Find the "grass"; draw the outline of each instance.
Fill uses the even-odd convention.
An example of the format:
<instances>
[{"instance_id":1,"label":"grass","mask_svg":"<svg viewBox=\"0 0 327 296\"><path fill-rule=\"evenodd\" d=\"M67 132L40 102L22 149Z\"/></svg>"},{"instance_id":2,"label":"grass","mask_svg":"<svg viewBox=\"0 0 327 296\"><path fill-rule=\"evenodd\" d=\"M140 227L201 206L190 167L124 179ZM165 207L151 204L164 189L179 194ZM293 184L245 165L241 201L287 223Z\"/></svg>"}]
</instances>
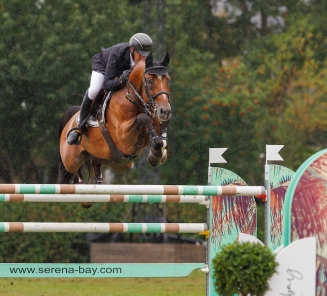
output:
<instances>
[{"instance_id":1,"label":"grass","mask_svg":"<svg viewBox=\"0 0 327 296\"><path fill-rule=\"evenodd\" d=\"M101 296L201 296L205 295L205 274L199 271L193 271L188 278L149 278L127 279L45 279L0 278L0 295L3 296L66 296L88 296L92 295Z\"/></svg>"}]
</instances>

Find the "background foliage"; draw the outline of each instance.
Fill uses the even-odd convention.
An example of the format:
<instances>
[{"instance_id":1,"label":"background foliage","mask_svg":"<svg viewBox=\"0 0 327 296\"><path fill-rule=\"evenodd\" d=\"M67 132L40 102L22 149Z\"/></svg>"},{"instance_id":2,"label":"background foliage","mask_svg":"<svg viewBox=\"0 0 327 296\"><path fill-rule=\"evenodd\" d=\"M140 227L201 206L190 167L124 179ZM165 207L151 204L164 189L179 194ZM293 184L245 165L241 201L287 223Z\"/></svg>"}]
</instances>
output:
<instances>
[{"instance_id":1,"label":"background foliage","mask_svg":"<svg viewBox=\"0 0 327 296\"><path fill-rule=\"evenodd\" d=\"M270 290L268 281L277 270L278 263L276 260L275 256L267 246L262 245L259 243L249 243L251 242L240 243L237 241L222 248L221 252L217 254L213 260L213 270L214 286L219 295L225 296L240 295L253 295L262 296Z\"/></svg>"},{"instance_id":2,"label":"background foliage","mask_svg":"<svg viewBox=\"0 0 327 296\"><path fill-rule=\"evenodd\" d=\"M323 1L277 0L258 1L170 0L99 1L93 0L24 0L0 1L0 183L55 183L57 175L58 147L58 124L63 113L70 105L80 105L82 95L89 85L92 56L98 52L100 46L108 47L118 42L127 41L134 32L142 31L151 35L154 41L154 55L161 60L159 45L163 44L165 51L169 51L173 117L169 134L169 158L160 169L160 184L207 184L208 147L229 147L224 156L228 162L225 167L239 174L249 185L263 185L263 164L260 154L264 153L266 144L285 144L281 154L285 160L284 165L294 170L309 156L325 147L326 121L326 25L327 6ZM136 209L122 206L95 205L88 212L75 205L1 205L0 214L3 221L121 221ZM23 244L15 234L1 236L0 261L25 260L24 250L43 247L45 238L48 248L37 256L35 261L47 261L62 255L63 260L76 261L79 254L83 254L81 261L87 260L87 243L84 235L36 235L31 239L26 236ZM205 209L180 205L167 205L165 211L171 215L170 222L204 221ZM133 169L125 174L116 174L113 183L137 183L137 170ZM49 253L64 249L64 244L72 246L71 255L58 251L56 255ZM142 213L144 217L151 216L152 208ZM11 250L11 259L5 252Z\"/></svg>"}]
</instances>

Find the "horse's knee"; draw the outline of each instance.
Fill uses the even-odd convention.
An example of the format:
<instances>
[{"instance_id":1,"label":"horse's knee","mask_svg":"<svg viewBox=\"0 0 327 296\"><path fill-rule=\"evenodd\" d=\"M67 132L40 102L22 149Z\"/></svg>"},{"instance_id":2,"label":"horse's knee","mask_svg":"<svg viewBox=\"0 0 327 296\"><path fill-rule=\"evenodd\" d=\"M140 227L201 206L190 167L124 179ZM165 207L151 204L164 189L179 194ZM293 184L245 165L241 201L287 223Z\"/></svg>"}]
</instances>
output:
<instances>
[{"instance_id":1,"label":"horse's knee","mask_svg":"<svg viewBox=\"0 0 327 296\"><path fill-rule=\"evenodd\" d=\"M151 118L147 115L143 113L142 113L137 116L137 122L138 128L141 128L141 126L144 126L148 135L153 149L158 150L164 145L163 141L161 140L151 122Z\"/></svg>"},{"instance_id":2,"label":"horse's knee","mask_svg":"<svg viewBox=\"0 0 327 296\"><path fill-rule=\"evenodd\" d=\"M144 113L142 113L137 116L136 124L138 128L141 128L142 126L149 127L149 125L153 125L151 124L151 120L149 116Z\"/></svg>"}]
</instances>

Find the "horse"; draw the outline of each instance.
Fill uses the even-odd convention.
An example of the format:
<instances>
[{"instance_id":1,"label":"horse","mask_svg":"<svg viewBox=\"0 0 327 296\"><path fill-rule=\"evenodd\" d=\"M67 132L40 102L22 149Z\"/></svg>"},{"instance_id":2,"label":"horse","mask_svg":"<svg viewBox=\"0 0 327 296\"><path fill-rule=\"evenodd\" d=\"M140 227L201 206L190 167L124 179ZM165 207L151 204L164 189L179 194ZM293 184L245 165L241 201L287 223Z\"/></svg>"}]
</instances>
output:
<instances>
[{"instance_id":1,"label":"horse","mask_svg":"<svg viewBox=\"0 0 327 296\"><path fill-rule=\"evenodd\" d=\"M97 117L98 127L92 127L88 126L78 145L68 145L66 141L67 135L77 124L80 107L76 106L70 107L63 115L59 126L60 142L60 152L59 171L57 183L62 184L78 183L84 183L83 176L84 168L89 175L93 172L96 184L102 184L101 166L105 165L120 173L130 169L134 160L141 154L145 147L150 146L150 150L147 159L151 166L155 167L164 163L167 158L167 146L168 128L172 115L170 103L170 92L169 85L170 79L167 69L170 59L168 52L161 61L153 61L152 52L145 59L138 62L132 69L125 87L113 93L105 93L105 101L109 101L108 106L102 102L100 108L93 108L94 102L90 113ZM86 203L81 205L87 207L92 206Z\"/></svg>"}]
</instances>

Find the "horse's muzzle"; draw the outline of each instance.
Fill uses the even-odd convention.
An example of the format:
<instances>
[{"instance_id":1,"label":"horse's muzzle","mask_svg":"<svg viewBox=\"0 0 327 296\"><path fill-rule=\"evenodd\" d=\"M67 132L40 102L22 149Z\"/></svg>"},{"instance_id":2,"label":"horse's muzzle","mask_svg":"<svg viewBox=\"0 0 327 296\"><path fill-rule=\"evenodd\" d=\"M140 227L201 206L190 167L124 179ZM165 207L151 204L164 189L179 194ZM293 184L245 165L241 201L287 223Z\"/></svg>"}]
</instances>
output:
<instances>
[{"instance_id":1,"label":"horse's muzzle","mask_svg":"<svg viewBox=\"0 0 327 296\"><path fill-rule=\"evenodd\" d=\"M171 112L171 108L159 108L158 111L158 116L160 120L165 121L170 120L172 115Z\"/></svg>"}]
</instances>

